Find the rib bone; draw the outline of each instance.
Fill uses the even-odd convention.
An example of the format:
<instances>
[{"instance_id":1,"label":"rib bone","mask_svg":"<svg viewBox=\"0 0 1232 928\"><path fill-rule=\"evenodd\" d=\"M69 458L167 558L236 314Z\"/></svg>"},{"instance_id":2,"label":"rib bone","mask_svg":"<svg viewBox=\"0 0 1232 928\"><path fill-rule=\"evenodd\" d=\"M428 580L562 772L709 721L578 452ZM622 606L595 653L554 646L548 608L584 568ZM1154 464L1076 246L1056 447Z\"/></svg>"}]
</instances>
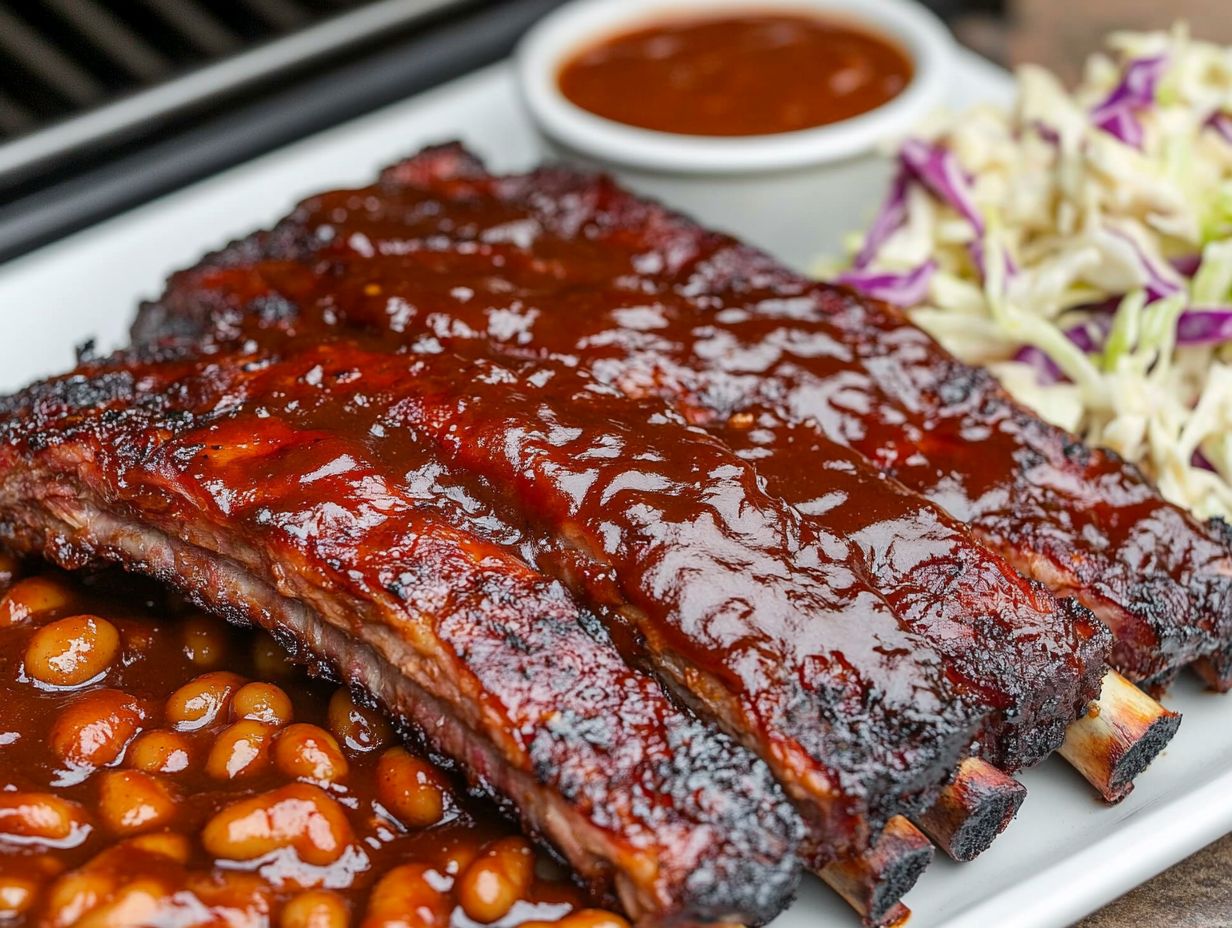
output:
<instances>
[{"instance_id":1,"label":"rib bone","mask_svg":"<svg viewBox=\"0 0 1232 928\"><path fill-rule=\"evenodd\" d=\"M1092 705L1087 715L1070 725L1059 753L1110 802L1119 802L1132 791L1134 780L1172 739L1181 721L1181 715L1167 710L1115 671L1109 671L1104 678L1101 696Z\"/></svg>"},{"instance_id":2,"label":"rib bone","mask_svg":"<svg viewBox=\"0 0 1232 928\"><path fill-rule=\"evenodd\" d=\"M896 925L906 920L909 910L899 901L914 885L932 860L933 846L924 834L906 819L899 816L890 820L876 844L862 855L831 863L817 873L821 879L844 899L861 917L866 926Z\"/></svg>"}]
</instances>

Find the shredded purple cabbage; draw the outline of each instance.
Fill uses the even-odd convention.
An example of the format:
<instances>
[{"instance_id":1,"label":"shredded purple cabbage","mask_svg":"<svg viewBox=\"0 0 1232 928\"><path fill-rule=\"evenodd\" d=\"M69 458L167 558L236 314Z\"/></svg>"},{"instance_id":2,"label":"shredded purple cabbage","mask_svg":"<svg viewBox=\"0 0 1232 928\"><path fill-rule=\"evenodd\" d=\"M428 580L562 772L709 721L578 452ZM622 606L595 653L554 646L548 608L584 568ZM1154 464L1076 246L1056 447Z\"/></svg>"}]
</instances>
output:
<instances>
[{"instance_id":1,"label":"shredded purple cabbage","mask_svg":"<svg viewBox=\"0 0 1232 928\"><path fill-rule=\"evenodd\" d=\"M1019 349L1013 357L1015 361L1028 365L1035 371L1037 382L1043 385L1049 385L1069 380L1059 367L1046 352L1039 348L1028 345Z\"/></svg>"},{"instance_id":2,"label":"shredded purple cabbage","mask_svg":"<svg viewBox=\"0 0 1232 928\"><path fill-rule=\"evenodd\" d=\"M1112 327L1112 317L1097 316L1064 330L1064 335L1084 353L1091 354L1101 350ZM1043 385L1048 385L1070 381L1052 358L1042 349L1029 345L1021 348L1014 356L1014 360L1026 364L1035 370L1038 382Z\"/></svg>"},{"instance_id":3,"label":"shredded purple cabbage","mask_svg":"<svg viewBox=\"0 0 1232 928\"><path fill-rule=\"evenodd\" d=\"M839 276L837 282L851 287L870 297L904 307L913 306L922 302L927 298L931 280L937 268L936 262L930 259L914 269L905 272L871 271L854 269Z\"/></svg>"},{"instance_id":4,"label":"shredded purple cabbage","mask_svg":"<svg viewBox=\"0 0 1232 928\"><path fill-rule=\"evenodd\" d=\"M985 247L983 239L978 239L971 242L968 246L968 251L973 263L977 269L981 278L987 278ZM1008 251L1003 249L1001 253L1004 261L1004 276L1007 281L1018 274L1018 266Z\"/></svg>"},{"instance_id":5,"label":"shredded purple cabbage","mask_svg":"<svg viewBox=\"0 0 1232 928\"><path fill-rule=\"evenodd\" d=\"M1212 128L1225 140L1232 145L1232 114L1221 111L1217 111L1207 120L1207 126Z\"/></svg>"},{"instance_id":6,"label":"shredded purple cabbage","mask_svg":"<svg viewBox=\"0 0 1232 928\"><path fill-rule=\"evenodd\" d=\"M1198 272L1201 266L1203 258L1202 253L1194 253L1173 258L1169 262L1173 269L1188 278L1193 278Z\"/></svg>"},{"instance_id":7,"label":"shredded purple cabbage","mask_svg":"<svg viewBox=\"0 0 1232 928\"><path fill-rule=\"evenodd\" d=\"M1114 316L1095 316L1087 320L1069 328L1064 333L1068 339L1085 353L1090 354L1102 350L1114 323Z\"/></svg>"},{"instance_id":8,"label":"shredded purple cabbage","mask_svg":"<svg viewBox=\"0 0 1232 928\"><path fill-rule=\"evenodd\" d=\"M1232 308L1190 309L1182 313L1177 322L1176 339L1178 345L1219 344L1232 341ZM1114 315L1106 314L1093 316L1084 322L1065 330L1064 335L1085 353L1092 354L1101 351L1113 324ZM1014 355L1014 360L1027 364L1036 371L1039 382L1046 385L1068 380L1053 360L1042 350L1033 346L1024 346Z\"/></svg>"},{"instance_id":9,"label":"shredded purple cabbage","mask_svg":"<svg viewBox=\"0 0 1232 928\"><path fill-rule=\"evenodd\" d=\"M1124 296L1112 296L1098 302L1079 305L1073 308L1074 313L1080 311L1101 314L1115 314L1118 310ZM1111 328L1111 319L1105 320L1101 319L1099 325Z\"/></svg>"},{"instance_id":10,"label":"shredded purple cabbage","mask_svg":"<svg viewBox=\"0 0 1232 928\"><path fill-rule=\"evenodd\" d=\"M1061 136L1057 129L1041 120L1034 120L1033 127L1042 140L1053 146L1059 146L1061 142Z\"/></svg>"},{"instance_id":11,"label":"shredded purple cabbage","mask_svg":"<svg viewBox=\"0 0 1232 928\"><path fill-rule=\"evenodd\" d=\"M862 271L870 265L884 244L907 220L907 192L912 182L917 182L939 199L952 207L971 224L975 233L975 240L969 248L974 263L983 277L986 271L983 243L985 223L975 203L971 178L965 173L954 154L943 146L920 139L908 139L899 151L899 168L888 194L871 226L863 244L853 263L855 271ZM1016 274L1018 269L1010 256L1005 254L1007 278Z\"/></svg>"},{"instance_id":12,"label":"shredded purple cabbage","mask_svg":"<svg viewBox=\"0 0 1232 928\"><path fill-rule=\"evenodd\" d=\"M963 170L954 154L943 146L918 139L909 139L900 149L900 161L905 169L936 196L959 212L973 227L978 237L982 237L985 230L984 221L975 204L971 186L972 180Z\"/></svg>"},{"instance_id":13,"label":"shredded purple cabbage","mask_svg":"<svg viewBox=\"0 0 1232 928\"><path fill-rule=\"evenodd\" d=\"M1110 229L1111 233L1129 244L1134 252L1144 276L1144 287L1149 303L1184 291L1184 284L1175 277L1175 271L1170 265L1166 268L1156 265L1144 251L1139 243L1130 235L1118 229Z\"/></svg>"},{"instance_id":14,"label":"shredded purple cabbage","mask_svg":"<svg viewBox=\"0 0 1232 928\"><path fill-rule=\"evenodd\" d=\"M1121 80L1104 101L1095 108L1093 115L1098 115L1130 106L1137 107L1147 107L1154 103L1158 84L1166 70L1168 62L1165 54L1131 60L1125 68Z\"/></svg>"},{"instance_id":15,"label":"shredded purple cabbage","mask_svg":"<svg viewBox=\"0 0 1232 928\"><path fill-rule=\"evenodd\" d=\"M1094 120L1095 126L1108 134L1113 136L1126 145L1139 150L1143 147L1145 136L1143 129L1135 114L1128 110L1118 110Z\"/></svg>"},{"instance_id":16,"label":"shredded purple cabbage","mask_svg":"<svg viewBox=\"0 0 1232 928\"><path fill-rule=\"evenodd\" d=\"M863 270L872 262L883 245L907 219L907 193L910 177L907 171L901 165L894 178L887 196L870 227L860 251L854 261L855 270Z\"/></svg>"},{"instance_id":17,"label":"shredded purple cabbage","mask_svg":"<svg viewBox=\"0 0 1232 928\"><path fill-rule=\"evenodd\" d=\"M1213 464L1203 453L1200 449L1195 449L1191 456L1191 466L1201 469L1214 472L1215 468Z\"/></svg>"},{"instance_id":18,"label":"shredded purple cabbage","mask_svg":"<svg viewBox=\"0 0 1232 928\"><path fill-rule=\"evenodd\" d=\"M903 172L923 185L935 196L952 207L970 223L976 236L969 248L969 253L982 278L987 276L986 259L983 240L986 227L983 217L975 203L971 179L962 168L954 154L943 146L918 139L910 139L901 147L900 156ZM1004 251L1005 275L1007 279L1017 274L1018 268L1010 255Z\"/></svg>"},{"instance_id":19,"label":"shredded purple cabbage","mask_svg":"<svg viewBox=\"0 0 1232 928\"><path fill-rule=\"evenodd\" d=\"M1206 309L1190 309L1183 312L1177 321L1176 340L1178 345L1190 345L1217 344L1232 341L1232 309L1210 308Z\"/></svg>"},{"instance_id":20,"label":"shredded purple cabbage","mask_svg":"<svg viewBox=\"0 0 1232 928\"><path fill-rule=\"evenodd\" d=\"M869 266L887 240L903 225L907 217L907 194L911 182L920 183L934 195L954 208L972 224L978 237L983 237L984 225L971 193L971 180L962 169L953 153L942 146L919 139L910 139L900 148L899 167L886 198L871 225L862 247L853 263L855 269L862 270Z\"/></svg>"},{"instance_id":21,"label":"shredded purple cabbage","mask_svg":"<svg viewBox=\"0 0 1232 928\"><path fill-rule=\"evenodd\" d=\"M1138 113L1154 105L1157 87L1168 65L1167 56L1159 55L1133 60L1127 65L1120 81L1107 97L1090 112L1091 120L1095 126L1133 147L1141 149L1143 141L1143 129L1137 117Z\"/></svg>"}]
</instances>

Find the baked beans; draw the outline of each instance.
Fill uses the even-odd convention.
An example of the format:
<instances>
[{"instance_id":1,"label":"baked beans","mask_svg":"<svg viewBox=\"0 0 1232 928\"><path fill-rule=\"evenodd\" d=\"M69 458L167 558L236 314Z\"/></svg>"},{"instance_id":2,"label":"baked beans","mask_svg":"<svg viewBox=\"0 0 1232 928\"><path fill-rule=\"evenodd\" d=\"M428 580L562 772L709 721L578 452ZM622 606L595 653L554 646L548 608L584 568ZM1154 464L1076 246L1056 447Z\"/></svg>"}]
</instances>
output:
<instances>
[{"instance_id":1,"label":"baked beans","mask_svg":"<svg viewBox=\"0 0 1232 928\"><path fill-rule=\"evenodd\" d=\"M251 720L277 726L289 724L293 718L293 706L290 698L284 690L273 684L255 682L246 684L235 693L232 702L232 713L237 718Z\"/></svg>"},{"instance_id":2,"label":"baked beans","mask_svg":"<svg viewBox=\"0 0 1232 928\"><path fill-rule=\"evenodd\" d=\"M47 793L7 792L0 795L0 841L16 844L34 844L49 847L65 847L79 845L86 836L89 827L86 813L82 806L70 800Z\"/></svg>"},{"instance_id":3,"label":"baked beans","mask_svg":"<svg viewBox=\"0 0 1232 928\"><path fill-rule=\"evenodd\" d=\"M352 754L366 754L382 749L394 740L394 732L388 721L378 713L357 704L345 688L339 688L330 699L328 710L329 727L343 747Z\"/></svg>"},{"instance_id":4,"label":"baked beans","mask_svg":"<svg viewBox=\"0 0 1232 928\"><path fill-rule=\"evenodd\" d=\"M128 766L150 773L173 774L187 771L192 763L194 749L192 741L182 733L163 729L146 731L135 738L129 747L124 761Z\"/></svg>"},{"instance_id":5,"label":"baked beans","mask_svg":"<svg viewBox=\"0 0 1232 928\"><path fill-rule=\"evenodd\" d=\"M232 804L213 817L203 828L202 842L206 850L218 859L236 861L252 860L282 849L293 849L300 860L315 866L325 866L338 860L354 839L345 811L337 801L318 787L308 784L296 783Z\"/></svg>"},{"instance_id":6,"label":"baked beans","mask_svg":"<svg viewBox=\"0 0 1232 928\"><path fill-rule=\"evenodd\" d=\"M447 894L433 885L431 867L422 863L410 863L395 868L383 876L372 891L362 928L446 928L449 924L453 906Z\"/></svg>"},{"instance_id":7,"label":"baked beans","mask_svg":"<svg viewBox=\"0 0 1232 928\"><path fill-rule=\"evenodd\" d=\"M289 726L279 733L275 739L273 752L276 765L281 772L291 778L324 784L332 783L345 777L349 769L347 761L333 736L320 727L307 723L297 723Z\"/></svg>"},{"instance_id":8,"label":"baked beans","mask_svg":"<svg viewBox=\"0 0 1232 928\"><path fill-rule=\"evenodd\" d=\"M446 802L446 786L438 771L428 762L409 753L405 748L395 747L384 753L377 763L377 796L388 811L404 825L410 828L427 828L439 822L444 814Z\"/></svg>"},{"instance_id":9,"label":"baked beans","mask_svg":"<svg viewBox=\"0 0 1232 928\"><path fill-rule=\"evenodd\" d=\"M228 656L229 630L218 620L203 616L193 616L183 620L181 632L185 654L194 665L204 668L212 668L220 666Z\"/></svg>"},{"instance_id":10,"label":"baked beans","mask_svg":"<svg viewBox=\"0 0 1232 928\"><path fill-rule=\"evenodd\" d=\"M464 924L558 924L566 928L629 928L620 918L585 908L586 899L563 872L554 872L495 810L397 736L384 716L356 702L349 690L309 678L264 634L241 631L184 608L152 587L106 575L82 582L50 571L8 584L8 562L0 558L0 737L0 926L19 928L126 928L142 924L244 928L433 928Z\"/></svg>"},{"instance_id":11,"label":"baked beans","mask_svg":"<svg viewBox=\"0 0 1232 928\"><path fill-rule=\"evenodd\" d=\"M349 912L345 899L337 893L325 890L310 890L292 897L285 905L281 913L280 928L346 928L349 924Z\"/></svg>"},{"instance_id":12,"label":"baked beans","mask_svg":"<svg viewBox=\"0 0 1232 928\"><path fill-rule=\"evenodd\" d=\"M98 689L81 695L65 706L52 725L50 732L51 753L63 764L72 767L101 767L113 764L121 759L129 743L141 728L147 715L146 709L136 697L115 689Z\"/></svg>"},{"instance_id":13,"label":"baked beans","mask_svg":"<svg viewBox=\"0 0 1232 928\"><path fill-rule=\"evenodd\" d=\"M226 716L233 696L246 682L243 677L231 672L220 671L201 675L186 683L174 692L167 700L165 709L166 717L176 729L183 731L193 731L204 728Z\"/></svg>"},{"instance_id":14,"label":"baked beans","mask_svg":"<svg viewBox=\"0 0 1232 928\"><path fill-rule=\"evenodd\" d=\"M132 834L170 826L175 818L178 800L173 790L158 775L136 770L119 770L100 773L98 806L100 819L114 834Z\"/></svg>"},{"instance_id":15,"label":"baked beans","mask_svg":"<svg viewBox=\"0 0 1232 928\"><path fill-rule=\"evenodd\" d=\"M183 864L187 863L193 846L186 835L172 832L155 832L132 837L118 846L158 856Z\"/></svg>"},{"instance_id":16,"label":"baked beans","mask_svg":"<svg viewBox=\"0 0 1232 928\"><path fill-rule=\"evenodd\" d=\"M457 882L458 899L466 915L477 922L490 923L502 919L525 893L534 879L534 855L526 841L518 837L509 837L493 842L466 867Z\"/></svg>"},{"instance_id":17,"label":"baked beans","mask_svg":"<svg viewBox=\"0 0 1232 928\"><path fill-rule=\"evenodd\" d=\"M211 747L205 763L206 772L215 780L228 780L249 778L265 771L270 763L269 754L275 731L273 726L249 719L241 719L222 731Z\"/></svg>"},{"instance_id":18,"label":"baked beans","mask_svg":"<svg viewBox=\"0 0 1232 928\"><path fill-rule=\"evenodd\" d=\"M0 599L0 627L22 624L60 615L72 600L72 589L64 582L53 578L36 576L22 580L12 585Z\"/></svg>"},{"instance_id":19,"label":"baked beans","mask_svg":"<svg viewBox=\"0 0 1232 928\"><path fill-rule=\"evenodd\" d=\"M15 920L17 916L24 914L32 907L37 896L39 886L32 878L16 874L0 875L0 921Z\"/></svg>"},{"instance_id":20,"label":"baked beans","mask_svg":"<svg viewBox=\"0 0 1232 928\"><path fill-rule=\"evenodd\" d=\"M251 657L255 677L266 680L279 679L295 675L297 671L284 650L268 635L254 636L251 648Z\"/></svg>"},{"instance_id":21,"label":"baked beans","mask_svg":"<svg viewBox=\"0 0 1232 928\"><path fill-rule=\"evenodd\" d=\"M63 688L78 687L85 683L99 679L108 671L119 655L121 644L118 629L106 620L92 615L79 615L60 619L37 630L31 638L25 653L25 668L28 675L45 685Z\"/></svg>"}]
</instances>

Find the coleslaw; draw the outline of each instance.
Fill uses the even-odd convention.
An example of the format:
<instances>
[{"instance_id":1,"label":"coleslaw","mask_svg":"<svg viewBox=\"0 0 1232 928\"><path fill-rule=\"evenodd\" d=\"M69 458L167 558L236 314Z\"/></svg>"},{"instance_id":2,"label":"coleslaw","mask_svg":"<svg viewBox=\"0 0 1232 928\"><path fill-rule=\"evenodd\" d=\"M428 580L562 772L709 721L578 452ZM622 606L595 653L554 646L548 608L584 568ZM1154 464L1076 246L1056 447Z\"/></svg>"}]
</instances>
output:
<instances>
[{"instance_id":1,"label":"coleslaw","mask_svg":"<svg viewBox=\"0 0 1232 928\"><path fill-rule=\"evenodd\" d=\"M845 262L819 266L818 273L907 308L913 320L965 361L989 366L1014 396L1050 421L1135 461L1154 479L1164 496L1203 517L1232 517L1232 49L1195 41L1180 26L1167 33L1124 33L1111 35L1106 53L1093 56L1078 87L1068 92L1050 72L1032 65L1018 71L1018 100L1011 111L990 107L938 118L901 146L888 197L866 233L853 237Z\"/></svg>"}]
</instances>

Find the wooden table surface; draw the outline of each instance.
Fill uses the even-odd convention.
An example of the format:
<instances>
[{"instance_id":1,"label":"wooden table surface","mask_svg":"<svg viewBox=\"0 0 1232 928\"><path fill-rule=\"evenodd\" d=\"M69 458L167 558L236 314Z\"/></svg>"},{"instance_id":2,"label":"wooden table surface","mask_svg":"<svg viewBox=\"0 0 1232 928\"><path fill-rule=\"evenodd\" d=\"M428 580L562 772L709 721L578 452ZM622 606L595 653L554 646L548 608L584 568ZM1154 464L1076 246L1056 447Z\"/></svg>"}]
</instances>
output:
<instances>
[{"instance_id":1,"label":"wooden table surface","mask_svg":"<svg viewBox=\"0 0 1232 928\"><path fill-rule=\"evenodd\" d=\"M1232 834L1129 893L1106 908L1083 920L1076 928L1229 928L1232 924Z\"/></svg>"},{"instance_id":2,"label":"wooden table surface","mask_svg":"<svg viewBox=\"0 0 1232 928\"><path fill-rule=\"evenodd\" d=\"M1010 66L1025 60L1044 64L1071 82L1079 76L1083 60L1101 45L1104 34L1115 30L1168 28L1176 20L1186 20L1194 37L1232 44L1232 0L1011 0L1009 16L1003 19L985 15L967 16L954 25L961 40L989 57ZM1076 928L1232 928L1232 835L1229 835L1082 921ZM1229 704L1229 737L1232 737L1232 700Z\"/></svg>"}]
</instances>

